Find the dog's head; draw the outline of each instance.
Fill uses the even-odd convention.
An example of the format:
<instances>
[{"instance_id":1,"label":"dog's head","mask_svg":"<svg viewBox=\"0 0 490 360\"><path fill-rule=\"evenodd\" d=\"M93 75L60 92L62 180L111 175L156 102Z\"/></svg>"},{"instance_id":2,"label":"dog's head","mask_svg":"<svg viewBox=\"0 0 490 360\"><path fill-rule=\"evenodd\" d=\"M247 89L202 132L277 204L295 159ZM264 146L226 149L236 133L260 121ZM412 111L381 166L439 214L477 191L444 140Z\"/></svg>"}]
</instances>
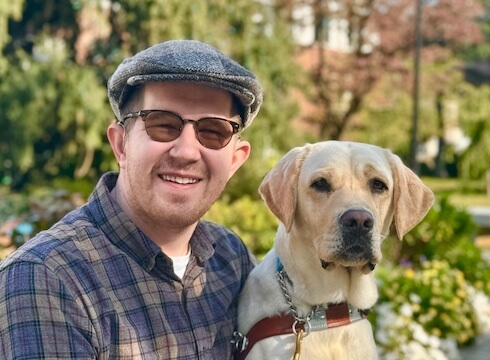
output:
<instances>
[{"instance_id":1,"label":"dog's head","mask_svg":"<svg viewBox=\"0 0 490 360\"><path fill-rule=\"evenodd\" d=\"M368 273L381 259L381 244L393 224L399 240L421 221L432 205L434 196L431 190L395 155L388 150L372 145L349 142L327 141L291 149L265 177L260 187L262 197L270 209L280 220L289 234L289 239L292 243L285 246L308 246L313 253L318 254L318 263L325 268L331 266L358 267Z\"/></svg>"}]
</instances>

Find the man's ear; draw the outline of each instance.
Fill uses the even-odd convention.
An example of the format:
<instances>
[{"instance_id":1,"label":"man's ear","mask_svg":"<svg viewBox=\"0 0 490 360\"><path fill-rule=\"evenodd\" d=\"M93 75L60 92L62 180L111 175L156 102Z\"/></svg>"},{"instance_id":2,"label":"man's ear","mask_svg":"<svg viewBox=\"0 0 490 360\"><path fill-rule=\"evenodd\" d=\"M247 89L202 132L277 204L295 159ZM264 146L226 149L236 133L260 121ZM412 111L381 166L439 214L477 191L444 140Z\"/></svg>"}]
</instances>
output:
<instances>
[{"instance_id":1,"label":"man's ear","mask_svg":"<svg viewBox=\"0 0 490 360\"><path fill-rule=\"evenodd\" d=\"M241 166L248 158L250 154L251 150L251 146L248 141L238 140L234 147L234 151L232 159L232 163L230 169L229 180Z\"/></svg>"},{"instance_id":2,"label":"man's ear","mask_svg":"<svg viewBox=\"0 0 490 360\"><path fill-rule=\"evenodd\" d=\"M124 168L125 158L126 158L125 153L125 146L124 139L125 129L121 126L115 123L111 123L107 129L107 137L111 146L113 152L116 159L119 164L120 168Z\"/></svg>"}]
</instances>

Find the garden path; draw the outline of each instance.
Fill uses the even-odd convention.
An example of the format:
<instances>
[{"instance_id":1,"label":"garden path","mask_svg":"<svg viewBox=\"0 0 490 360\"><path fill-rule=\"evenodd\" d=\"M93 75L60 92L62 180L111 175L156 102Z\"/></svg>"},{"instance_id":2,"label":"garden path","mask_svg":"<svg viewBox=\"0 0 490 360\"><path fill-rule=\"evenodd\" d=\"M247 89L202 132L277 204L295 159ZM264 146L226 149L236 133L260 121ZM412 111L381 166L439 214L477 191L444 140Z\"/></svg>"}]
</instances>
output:
<instances>
[{"instance_id":1,"label":"garden path","mask_svg":"<svg viewBox=\"0 0 490 360\"><path fill-rule=\"evenodd\" d=\"M486 334L480 336L473 345L471 345L460 350L461 360L490 360L490 334ZM486 207L481 207L472 209L473 216L477 223L482 227L488 229L490 228L490 208ZM490 262L490 235L480 235L475 240L476 245L482 249L484 254L484 258Z\"/></svg>"},{"instance_id":2,"label":"garden path","mask_svg":"<svg viewBox=\"0 0 490 360\"><path fill-rule=\"evenodd\" d=\"M474 344L459 350L460 351L461 360L490 360L490 334L486 334L479 337Z\"/></svg>"},{"instance_id":3,"label":"garden path","mask_svg":"<svg viewBox=\"0 0 490 360\"><path fill-rule=\"evenodd\" d=\"M490 334L486 334L479 337L473 345L467 347L460 350L461 360L490 360ZM479 236L476 240L476 244L482 249L484 253L484 257L490 262L490 235ZM486 217L481 216L488 222L490 218L490 210L488 207L485 211L480 210L480 215L486 214Z\"/></svg>"}]
</instances>

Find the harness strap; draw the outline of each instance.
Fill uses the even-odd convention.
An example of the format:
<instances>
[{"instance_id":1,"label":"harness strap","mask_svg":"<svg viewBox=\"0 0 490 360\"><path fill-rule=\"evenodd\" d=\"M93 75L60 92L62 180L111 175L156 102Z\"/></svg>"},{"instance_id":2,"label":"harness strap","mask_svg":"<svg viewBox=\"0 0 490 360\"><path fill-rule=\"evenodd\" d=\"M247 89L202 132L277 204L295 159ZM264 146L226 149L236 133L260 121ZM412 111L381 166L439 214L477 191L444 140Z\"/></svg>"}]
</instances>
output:
<instances>
[{"instance_id":1,"label":"harness strap","mask_svg":"<svg viewBox=\"0 0 490 360\"><path fill-rule=\"evenodd\" d=\"M366 312L351 307L347 302L337 304L329 305L326 310L322 308L322 315L314 316L305 328L305 322L298 322L291 313L281 313L280 316L264 318L257 322L249 331L246 336L236 333L234 342L237 348L235 355L235 360L244 360L250 351L256 343L269 337L281 335L294 334L295 331L304 330L307 334L311 331L320 331L325 329L347 325L353 322L366 318Z\"/></svg>"}]
</instances>

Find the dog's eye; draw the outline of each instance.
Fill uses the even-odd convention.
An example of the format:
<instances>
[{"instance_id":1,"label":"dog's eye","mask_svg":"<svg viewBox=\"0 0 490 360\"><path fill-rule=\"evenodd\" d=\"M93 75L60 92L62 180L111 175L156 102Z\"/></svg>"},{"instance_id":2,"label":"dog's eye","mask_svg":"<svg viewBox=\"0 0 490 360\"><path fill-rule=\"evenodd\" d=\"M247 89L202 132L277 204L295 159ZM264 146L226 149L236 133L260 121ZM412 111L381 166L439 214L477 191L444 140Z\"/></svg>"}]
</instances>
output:
<instances>
[{"instance_id":1,"label":"dog's eye","mask_svg":"<svg viewBox=\"0 0 490 360\"><path fill-rule=\"evenodd\" d=\"M384 192L388 190L388 188L384 182L378 179L374 179L371 183L371 187L373 191L380 193Z\"/></svg>"},{"instance_id":2,"label":"dog's eye","mask_svg":"<svg viewBox=\"0 0 490 360\"><path fill-rule=\"evenodd\" d=\"M331 189L331 187L328 181L324 178L320 178L316 180L311 184L311 187L318 191L325 192L329 192Z\"/></svg>"}]
</instances>

